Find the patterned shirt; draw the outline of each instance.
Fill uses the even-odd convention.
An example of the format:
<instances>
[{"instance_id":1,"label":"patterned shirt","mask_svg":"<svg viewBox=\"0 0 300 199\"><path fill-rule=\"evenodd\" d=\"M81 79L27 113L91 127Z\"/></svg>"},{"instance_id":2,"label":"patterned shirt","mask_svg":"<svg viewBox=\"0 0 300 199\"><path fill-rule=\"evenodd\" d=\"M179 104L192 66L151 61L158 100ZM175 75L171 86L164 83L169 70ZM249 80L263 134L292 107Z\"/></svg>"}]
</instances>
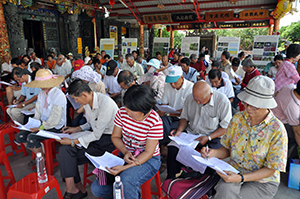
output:
<instances>
[{"instance_id":1,"label":"patterned shirt","mask_svg":"<svg viewBox=\"0 0 300 199\"><path fill-rule=\"evenodd\" d=\"M271 111L269 113L265 119L259 124L251 127L249 114L245 110L244 112L235 114L230 123L226 132L221 140L221 144L230 151L230 164L243 174L249 173L258 170L263 167L270 168L276 170L273 176L260 180L261 183L271 181L276 182L280 182L280 171L285 171L287 156L287 144L288 140L286 131L284 125L275 117Z\"/></svg>"},{"instance_id":2,"label":"patterned shirt","mask_svg":"<svg viewBox=\"0 0 300 199\"><path fill-rule=\"evenodd\" d=\"M123 106L117 113L114 122L116 126L122 128L122 140L125 146L130 152L134 152L136 150L140 150L144 151L146 147L146 143L147 139L151 139L158 140L163 139L163 127L162 122L158 114L153 110L151 110L149 115L142 121L137 121L130 117ZM158 142L153 156L158 156L160 153L159 146Z\"/></svg>"},{"instance_id":3,"label":"patterned shirt","mask_svg":"<svg viewBox=\"0 0 300 199\"><path fill-rule=\"evenodd\" d=\"M295 67L290 61L286 60L285 60L279 68L276 75L275 82L275 92L279 91L281 88L287 85L292 84L297 84L297 83L300 79L299 75Z\"/></svg>"}]
</instances>

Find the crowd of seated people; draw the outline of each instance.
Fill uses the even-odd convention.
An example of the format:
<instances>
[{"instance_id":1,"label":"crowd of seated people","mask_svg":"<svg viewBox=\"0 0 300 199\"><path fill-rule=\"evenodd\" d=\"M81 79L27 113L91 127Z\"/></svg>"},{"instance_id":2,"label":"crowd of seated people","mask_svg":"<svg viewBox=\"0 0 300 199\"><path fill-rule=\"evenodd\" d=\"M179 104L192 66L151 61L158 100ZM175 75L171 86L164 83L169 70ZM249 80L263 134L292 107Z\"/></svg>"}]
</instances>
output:
<instances>
[{"instance_id":1,"label":"crowd of seated people","mask_svg":"<svg viewBox=\"0 0 300 199\"><path fill-rule=\"evenodd\" d=\"M135 50L132 54L120 55L118 60L113 60L105 51L84 59L75 59L72 53L66 54L48 55L48 61L44 63L34 53L10 60L8 55L3 56L2 73L2 80L14 84L5 88L8 105L17 105L6 110L12 120L24 124L28 119L20 111L35 109L33 118L41 121L41 125L28 131L20 131L15 140L16 144L23 144L34 153L43 152L40 142L46 139L35 134L40 130L63 133L83 133L76 139L63 138L56 141L61 144L57 158L62 178L66 186L65 199L86 198L87 192L82 183L77 167L90 161L85 156L86 152L94 156L100 156L115 149L120 151L119 155L126 163L109 169L101 175L105 180L97 178L91 186L92 192L96 197L112 198L114 175L120 175L124 185L124 198L139 198L139 187L157 173L167 171L167 179L174 179L184 165L177 157L179 153L184 153L185 148L171 140L169 136L176 136L193 134L197 136L199 154L205 157L229 158L229 163L241 173L226 172L227 175L217 173L221 178L215 188L216 192L213 199L224 198L272 198L276 193L280 180L279 173L285 171L288 158L294 158L300 143L299 116L300 92L300 77L294 65L300 59L300 44L291 44L286 50L286 60L280 54L274 57L274 66L268 70L267 76L261 75L253 60L242 52L236 57L231 57L229 52L224 51L219 60L207 60L205 54L192 54L189 58L174 51L168 56L156 51L156 57L145 60ZM68 114L71 104L66 95L81 105L76 111L76 119L71 122ZM160 109L164 105L175 111L171 112ZM246 109L242 112L238 111L241 105ZM28 165L35 165L32 160Z\"/></svg>"}]
</instances>

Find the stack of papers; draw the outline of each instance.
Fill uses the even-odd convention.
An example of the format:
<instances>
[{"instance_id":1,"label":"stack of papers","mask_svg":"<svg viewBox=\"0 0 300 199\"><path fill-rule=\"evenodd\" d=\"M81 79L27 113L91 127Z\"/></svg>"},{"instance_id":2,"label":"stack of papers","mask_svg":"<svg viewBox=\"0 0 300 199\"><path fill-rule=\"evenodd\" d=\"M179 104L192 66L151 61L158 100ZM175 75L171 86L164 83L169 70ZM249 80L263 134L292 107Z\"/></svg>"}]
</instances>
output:
<instances>
[{"instance_id":1,"label":"stack of papers","mask_svg":"<svg viewBox=\"0 0 300 199\"><path fill-rule=\"evenodd\" d=\"M3 84L9 86L14 86L10 83L4 82L5 81L0 81L0 84Z\"/></svg>"},{"instance_id":2,"label":"stack of papers","mask_svg":"<svg viewBox=\"0 0 300 199\"><path fill-rule=\"evenodd\" d=\"M225 175L228 175L223 171L231 171L235 173L239 173L239 171L237 170L229 164L227 163L226 162L214 157L208 158L210 159L205 159L200 156L192 155L192 157L202 164L208 166L213 169Z\"/></svg>"},{"instance_id":3,"label":"stack of papers","mask_svg":"<svg viewBox=\"0 0 300 199\"><path fill-rule=\"evenodd\" d=\"M190 147L194 149L196 148L196 147L199 143L199 141L195 141L196 137L197 138L201 136L197 135L186 133L181 133L180 135L175 137L176 136L169 136L170 139L174 141L179 145L189 146Z\"/></svg>"},{"instance_id":4,"label":"stack of papers","mask_svg":"<svg viewBox=\"0 0 300 199\"><path fill-rule=\"evenodd\" d=\"M17 107L17 104L13 105L7 105L8 108L13 108Z\"/></svg>"},{"instance_id":5,"label":"stack of papers","mask_svg":"<svg viewBox=\"0 0 300 199\"><path fill-rule=\"evenodd\" d=\"M159 104L156 105L158 109L166 113L180 113L172 107L168 105L157 105Z\"/></svg>"},{"instance_id":6,"label":"stack of papers","mask_svg":"<svg viewBox=\"0 0 300 199\"><path fill-rule=\"evenodd\" d=\"M96 168L103 170L109 173L109 172L106 168L106 167L111 168L120 165L124 165L124 163L125 163L123 159L112 154L108 152L105 152L104 155L96 157L96 156L89 155L88 153L85 153L85 155L93 164Z\"/></svg>"},{"instance_id":7,"label":"stack of papers","mask_svg":"<svg viewBox=\"0 0 300 199\"><path fill-rule=\"evenodd\" d=\"M33 110L28 110L24 111L26 110L22 111L20 112L26 115L34 115L35 113L35 109L31 109Z\"/></svg>"},{"instance_id":8,"label":"stack of papers","mask_svg":"<svg viewBox=\"0 0 300 199\"><path fill-rule=\"evenodd\" d=\"M17 129L28 131L32 131L29 129L34 128L39 128L41 124L41 121L36 119L32 118L29 117L28 123L24 125L20 124L19 122L15 121L14 122L17 126L18 127L12 126L15 128L19 128Z\"/></svg>"}]
</instances>

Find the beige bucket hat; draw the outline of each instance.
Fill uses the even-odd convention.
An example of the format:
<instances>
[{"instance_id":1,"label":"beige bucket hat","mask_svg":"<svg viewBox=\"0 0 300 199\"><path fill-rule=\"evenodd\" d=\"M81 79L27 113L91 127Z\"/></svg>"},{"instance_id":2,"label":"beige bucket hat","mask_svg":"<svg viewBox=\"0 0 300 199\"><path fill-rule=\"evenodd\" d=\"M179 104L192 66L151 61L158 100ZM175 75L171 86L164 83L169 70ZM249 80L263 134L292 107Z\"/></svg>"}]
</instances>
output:
<instances>
[{"instance_id":1,"label":"beige bucket hat","mask_svg":"<svg viewBox=\"0 0 300 199\"><path fill-rule=\"evenodd\" d=\"M25 85L26 87L39 88L50 88L55 87L62 83L65 77L57 75L53 75L49 70L45 69L41 69L37 71L36 74L35 80Z\"/></svg>"}]
</instances>

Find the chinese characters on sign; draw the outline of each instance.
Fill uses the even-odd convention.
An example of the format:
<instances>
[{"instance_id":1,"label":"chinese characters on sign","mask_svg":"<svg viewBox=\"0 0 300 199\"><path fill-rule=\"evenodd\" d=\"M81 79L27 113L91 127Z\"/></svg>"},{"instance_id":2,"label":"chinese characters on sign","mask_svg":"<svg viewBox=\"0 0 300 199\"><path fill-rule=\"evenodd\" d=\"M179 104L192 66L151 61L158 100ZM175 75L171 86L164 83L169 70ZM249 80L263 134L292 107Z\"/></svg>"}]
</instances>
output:
<instances>
[{"instance_id":1,"label":"chinese characters on sign","mask_svg":"<svg viewBox=\"0 0 300 199\"><path fill-rule=\"evenodd\" d=\"M166 14L162 14L150 15L143 15L144 22L148 24L159 23L168 22L172 22L172 18L170 13Z\"/></svg>"},{"instance_id":2,"label":"chinese characters on sign","mask_svg":"<svg viewBox=\"0 0 300 199\"><path fill-rule=\"evenodd\" d=\"M265 9L259 9L255 10L246 10L239 13L239 19L251 19L264 18L268 18L269 16L269 11Z\"/></svg>"},{"instance_id":3,"label":"chinese characters on sign","mask_svg":"<svg viewBox=\"0 0 300 199\"><path fill-rule=\"evenodd\" d=\"M78 52L78 54L82 54L82 38L77 38Z\"/></svg>"},{"instance_id":4,"label":"chinese characters on sign","mask_svg":"<svg viewBox=\"0 0 300 199\"><path fill-rule=\"evenodd\" d=\"M203 29L201 28L207 29L214 28L214 24L212 23L192 23L190 24L186 24L176 25L172 26L172 30L179 30L194 29Z\"/></svg>"},{"instance_id":5,"label":"chinese characters on sign","mask_svg":"<svg viewBox=\"0 0 300 199\"><path fill-rule=\"evenodd\" d=\"M209 12L205 13L205 20L209 21L216 20L229 20L233 19L233 11L225 11L223 12Z\"/></svg>"},{"instance_id":6,"label":"chinese characters on sign","mask_svg":"<svg viewBox=\"0 0 300 199\"><path fill-rule=\"evenodd\" d=\"M258 27L264 27L269 25L269 21L267 20L263 21L254 21L235 23L228 23L218 22L217 24L219 28L241 28Z\"/></svg>"},{"instance_id":7,"label":"chinese characters on sign","mask_svg":"<svg viewBox=\"0 0 300 199\"><path fill-rule=\"evenodd\" d=\"M173 22L177 22L188 21L195 21L197 19L197 15L194 13L186 13L182 14L172 14L172 18Z\"/></svg>"}]
</instances>

